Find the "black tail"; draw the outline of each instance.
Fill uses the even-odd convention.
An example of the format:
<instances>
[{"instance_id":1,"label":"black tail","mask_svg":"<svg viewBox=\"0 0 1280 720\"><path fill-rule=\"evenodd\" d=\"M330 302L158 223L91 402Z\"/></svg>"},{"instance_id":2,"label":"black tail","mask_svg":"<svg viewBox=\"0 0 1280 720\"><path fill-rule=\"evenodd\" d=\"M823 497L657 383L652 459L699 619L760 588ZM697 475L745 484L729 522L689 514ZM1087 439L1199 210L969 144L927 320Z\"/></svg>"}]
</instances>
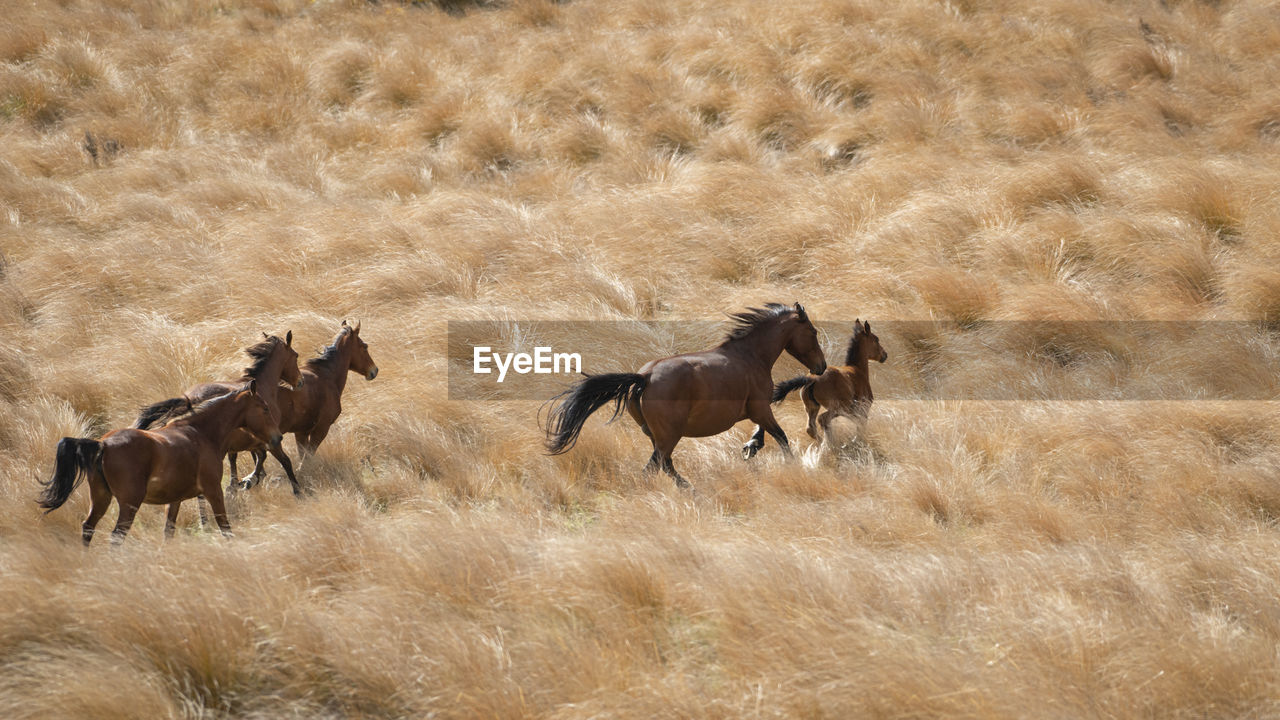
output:
<instances>
[{"instance_id":1,"label":"black tail","mask_svg":"<svg viewBox=\"0 0 1280 720\"><path fill-rule=\"evenodd\" d=\"M553 406L548 415L547 447L550 454L557 455L566 452L575 445L579 434L587 418L602 406L611 401L615 402L614 419L622 411L624 403L640 395L647 385L647 377L639 374L614 373L589 376L570 389L552 398Z\"/></svg>"},{"instance_id":2,"label":"black tail","mask_svg":"<svg viewBox=\"0 0 1280 720\"><path fill-rule=\"evenodd\" d=\"M38 500L39 506L49 512L63 505L74 490L88 474L100 471L101 463L102 444L97 440L65 437L57 445L54 473L50 480L44 483L45 487Z\"/></svg>"},{"instance_id":3,"label":"black tail","mask_svg":"<svg viewBox=\"0 0 1280 720\"><path fill-rule=\"evenodd\" d=\"M812 375L802 375L776 384L774 390L772 397L772 403L777 403L782 401L790 392L813 384L818 378Z\"/></svg>"},{"instance_id":4,"label":"black tail","mask_svg":"<svg viewBox=\"0 0 1280 720\"><path fill-rule=\"evenodd\" d=\"M149 429L163 424L162 421L175 416L191 409L191 402L186 396L168 399L145 407L141 409L133 427L139 429Z\"/></svg>"}]
</instances>

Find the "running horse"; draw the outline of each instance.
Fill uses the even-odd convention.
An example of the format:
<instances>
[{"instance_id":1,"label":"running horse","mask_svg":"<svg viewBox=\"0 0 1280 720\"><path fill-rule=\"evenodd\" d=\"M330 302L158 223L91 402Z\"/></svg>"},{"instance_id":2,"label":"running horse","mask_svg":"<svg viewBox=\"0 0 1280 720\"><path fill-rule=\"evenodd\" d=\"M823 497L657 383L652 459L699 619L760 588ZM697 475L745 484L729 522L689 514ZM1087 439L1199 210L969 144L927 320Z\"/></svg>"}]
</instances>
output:
<instances>
[{"instance_id":1,"label":"running horse","mask_svg":"<svg viewBox=\"0 0 1280 720\"><path fill-rule=\"evenodd\" d=\"M162 401L141 409L134 425L137 429L151 429L209 399L225 394L251 380L257 380L260 394L267 403L276 420L280 421L278 386L281 381L295 388L302 382L297 353L292 347L292 332L288 331L284 339L263 333L264 340L244 350L252 361L239 380L204 383L192 386L182 396ZM260 441L249 432L238 431L233 434L229 443L227 456L230 468L228 491L234 492L237 486L236 452L261 446ZM285 469L296 495L301 495L301 487L294 473L292 463L282 447L276 445L271 450Z\"/></svg>"},{"instance_id":2,"label":"running horse","mask_svg":"<svg viewBox=\"0 0 1280 720\"><path fill-rule=\"evenodd\" d=\"M154 431L129 428L111 431L98 440L64 437L57 445L54 473L37 501L48 513L64 504L76 486L88 478L92 505L82 527L82 543L89 545L97 524L115 497L119 507L118 519L113 532L112 542L120 542L128 532L141 504L168 504L165 532L166 540L173 535L181 501L203 495L212 507L217 522L225 537L231 534L221 487L222 462L232 435L241 428L277 446L282 437L265 399L259 393L263 386L253 379L247 385L197 405L187 414Z\"/></svg>"},{"instance_id":3,"label":"running horse","mask_svg":"<svg viewBox=\"0 0 1280 720\"><path fill-rule=\"evenodd\" d=\"M614 402L614 418L625 408L653 444L653 451L645 471L664 470L681 488L689 485L672 464L672 452L681 437L702 437L720 434L746 418L752 420L776 439L785 454L791 455L786 436L774 417L770 405L773 387L771 368L784 350L816 374L825 372L826 362L813 325L802 305L767 304L764 308L754 308L729 316L735 321L724 341L713 349L655 360L644 365L638 372L591 375L552 399L547 423L547 449L553 456L572 449L588 416L607 403Z\"/></svg>"},{"instance_id":4,"label":"running horse","mask_svg":"<svg viewBox=\"0 0 1280 720\"><path fill-rule=\"evenodd\" d=\"M377 377L379 370L369 352L368 345L360 336L360 321L352 327L344 320L332 343L323 349L318 357L307 360L301 371L303 380L296 389L281 388L278 398L281 432L294 434L301 462L315 453L342 411L341 399L350 372L371 381ZM272 449L259 441L250 449L256 461L255 470L245 479L244 488L248 489L261 480L267 451ZM297 493L297 483L283 453L271 452L283 464Z\"/></svg>"},{"instance_id":5,"label":"running horse","mask_svg":"<svg viewBox=\"0 0 1280 720\"><path fill-rule=\"evenodd\" d=\"M859 425L859 437L865 437L865 428L869 410L873 402L873 395L869 377L869 361L874 359L883 364L888 356L867 321L854 320L853 333L847 346L845 365L828 367L825 373L799 376L777 384L773 396L773 403L781 402L791 392L799 388L808 417L807 434L818 440L817 425L821 426L827 443L831 442L831 421L843 415ZM818 416L820 408L828 409ZM762 435L758 428L755 434Z\"/></svg>"}]
</instances>

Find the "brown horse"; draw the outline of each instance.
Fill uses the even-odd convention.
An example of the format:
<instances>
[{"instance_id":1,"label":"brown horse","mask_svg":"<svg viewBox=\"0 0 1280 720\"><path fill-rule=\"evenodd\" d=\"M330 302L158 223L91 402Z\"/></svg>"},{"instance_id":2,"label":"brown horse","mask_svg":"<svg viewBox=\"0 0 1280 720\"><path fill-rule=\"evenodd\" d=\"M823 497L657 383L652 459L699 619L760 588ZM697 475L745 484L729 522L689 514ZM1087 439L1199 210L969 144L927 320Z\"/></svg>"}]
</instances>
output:
<instances>
[{"instance_id":1,"label":"brown horse","mask_svg":"<svg viewBox=\"0 0 1280 720\"><path fill-rule=\"evenodd\" d=\"M295 388L303 381L298 365L298 353L292 349L292 332L288 331L284 339L263 333L264 340L244 350L253 362L244 372L240 380L198 384L188 389L183 396L162 401L141 409L133 428L150 429L204 401L225 394L251 380L257 380L260 394L279 422L278 385L282 381ZM261 442L249 432L237 431L231 435L227 457L230 467L229 492L237 488L236 452L261 446ZM301 493L290 459L278 444L271 450L285 469L296 496Z\"/></svg>"},{"instance_id":2,"label":"brown horse","mask_svg":"<svg viewBox=\"0 0 1280 720\"><path fill-rule=\"evenodd\" d=\"M868 322L856 320L846 353L845 365L828 367L821 375L804 375L776 384L772 399L774 403L780 402L793 390L802 388L801 396L808 415L807 433L813 438L818 439L816 424L821 426L827 443L831 442L830 424L836 417L844 416L859 424L859 437L865 437L865 428L869 410L873 402L873 395L869 378L869 361L874 359L883 364L889 355L882 347L878 337L872 332ZM828 409L818 417L819 408ZM758 428L756 435L762 434Z\"/></svg>"},{"instance_id":3,"label":"brown horse","mask_svg":"<svg viewBox=\"0 0 1280 720\"><path fill-rule=\"evenodd\" d=\"M356 373L371 382L380 372L369 352L367 343L360 338L360 322L353 327L344 320L338 333L331 344L322 350L320 356L306 361L302 370L303 382L294 390L282 388L277 399L280 412L280 428L283 433L293 433L300 455L300 461L315 453L342 411L341 399L349 373ZM256 461L255 471L245 480L244 487L249 488L261 480L266 453L260 441L255 448L250 448ZM290 473L290 480L296 484L289 466L285 465L286 472ZM278 460L282 456L273 452Z\"/></svg>"},{"instance_id":4,"label":"brown horse","mask_svg":"<svg viewBox=\"0 0 1280 720\"><path fill-rule=\"evenodd\" d=\"M115 497L119 507L118 520L113 531L113 543L125 537L141 504L168 504L165 537L172 537L181 501L203 495L208 499L223 535L231 535L221 488L222 461L232 434L240 427L277 445L282 437L265 400L257 393L262 387L253 379L246 386L200 404L187 415L153 431L130 428L108 432L100 441L84 438L62 438L57 447L54 472L37 503L48 512L63 505L77 485L88 476L92 506L82 526L82 539L86 547L91 541L95 527Z\"/></svg>"},{"instance_id":5,"label":"brown horse","mask_svg":"<svg viewBox=\"0 0 1280 720\"><path fill-rule=\"evenodd\" d=\"M592 375L554 398L548 419L548 451L560 455L573 447L588 416L610 401L615 403L614 418L624 406L651 441L654 449L645 470L653 471L660 467L682 488L689 485L674 469L670 455L681 437L705 437L726 431L742 420L750 418L775 438L785 453L790 454L787 438L774 418L770 404L772 388L771 368L784 350L818 375L825 371L826 364L815 329L803 307L770 303L764 308L755 308L730 316L736 321L725 340L714 349L651 361L634 374L622 373Z\"/></svg>"}]
</instances>

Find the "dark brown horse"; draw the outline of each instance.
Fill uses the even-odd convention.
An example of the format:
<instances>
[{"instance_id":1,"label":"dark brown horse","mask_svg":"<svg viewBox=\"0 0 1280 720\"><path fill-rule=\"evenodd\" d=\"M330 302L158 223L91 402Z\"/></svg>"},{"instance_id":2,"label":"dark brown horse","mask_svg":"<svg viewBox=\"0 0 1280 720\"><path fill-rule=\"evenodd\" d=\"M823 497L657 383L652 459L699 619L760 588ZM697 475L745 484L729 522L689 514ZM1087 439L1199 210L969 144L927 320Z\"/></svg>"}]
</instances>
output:
<instances>
[{"instance_id":1,"label":"dark brown horse","mask_svg":"<svg viewBox=\"0 0 1280 720\"><path fill-rule=\"evenodd\" d=\"M130 428L108 432L100 441L84 438L62 438L57 447L54 473L37 502L49 512L63 505L77 485L87 476L91 495L91 508L82 526L83 543L90 544L95 527L115 497L119 507L118 521L113 532L113 543L124 539L141 504L168 504L165 536L172 537L181 501L204 494L224 535L231 535L221 487L222 463L232 433L242 428L277 446L282 436L265 400L257 392L262 388L255 379L245 386L201 403L184 416L155 431Z\"/></svg>"},{"instance_id":2,"label":"dark brown horse","mask_svg":"<svg viewBox=\"0 0 1280 720\"><path fill-rule=\"evenodd\" d=\"M360 322L353 327L344 320L338 333L330 345L322 350L320 356L306 361L302 370L303 380L295 390L281 388L277 399L280 412L280 427L282 432L294 434L301 462L315 453L342 411L341 399L349 373L356 373L371 382L378 374L378 367L372 359L367 344L360 336ZM255 471L246 479L244 487L250 488L262 478L266 451L260 442L252 450L256 463ZM285 465L286 472L290 472L290 480L296 484L289 466ZM282 456L273 452L278 460Z\"/></svg>"},{"instance_id":3,"label":"dark brown horse","mask_svg":"<svg viewBox=\"0 0 1280 720\"><path fill-rule=\"evenodd\" d=\"M831 366L821 375L804 375L776 384L772 402L780 402L792 391L802 388L801 395L808 417L807 433L817 440L817 425L821 426L828 445L831 440L831 423L836 417L845 416L858 424L860 437L865 437L865 427L873 396L869 375L869 361L873 359L881 363L887 360L888 354L882 347L878 337L872 332L868 322L856 320L846 353L845 365ZM818 412L822 407L827 409L819 417Z\"/></svg>"},{"instance_id":4,"label":"dark brown horse","mask_svg":"<svg viewBox=\"0 0 1280 720\"><path fill-rule=\"evenodd\" d=\"M292 348L292 332L288 331L284 339L263 333L264 340L243 350L253 361L238 381L211 382L192 386L182 396L162 401L141 409L134 425L136 429L150 429L204 401L225 394L251 380L257 380L260 394L278 422L280 418L278 402L278 385L282 381L295 388L303 381L298 365L298 354ZM238 451L259 447L262 443L250 433L239 431L232 434L227 455L230 467L228 490L233 491L238 487L235 459ZM285 469L296 495L300 494L300 486L294 474L292 463L282 448L277 445L271 450Z\"/></svg>"},{"instance_id":5,"label":"dark brown horse","mask_svg":"<svg viewBox=\"0 0 1280 720\"><path fill-rule=\"evenodd\" d=\"M671 453L681 437L708 437L726 431L744 419L751 419L775 438L785 453L790 454L787 438L773 416L770 401L773 388L771 368L784 350L818 375L825 371L826 363L814 327L802 306L770 303L764 308L752 308L734 315L735 324L722 344L708 351L679 355L649 362L633 374L624 373L593 375L552 399L547 428L549 453L561 454L573 447L588 416L610 401L615 403L614 418L624 406L652 442L653 452L645 470L664 469L681 488L689 485L673 468Z\"/></svg>"}]
</instances>

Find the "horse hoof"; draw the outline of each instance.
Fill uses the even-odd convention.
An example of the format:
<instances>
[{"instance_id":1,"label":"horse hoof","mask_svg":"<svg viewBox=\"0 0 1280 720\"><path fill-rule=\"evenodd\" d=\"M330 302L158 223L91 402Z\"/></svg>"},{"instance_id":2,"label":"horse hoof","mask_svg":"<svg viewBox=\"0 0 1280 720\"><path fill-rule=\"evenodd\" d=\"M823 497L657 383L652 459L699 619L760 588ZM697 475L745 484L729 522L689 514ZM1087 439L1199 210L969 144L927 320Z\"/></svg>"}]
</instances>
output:
<instances>
[{"instance_id":1,"label":"horse hoof","mask_svg":"<svg viewBox=\"0 0 1280 720\"><path fill-rule=\"evenodd\" d=\"M758 450L756 446L749 444L743 446L742 453L744 460L749 460L754 457Z\"/></svg>"}]
</instances>

